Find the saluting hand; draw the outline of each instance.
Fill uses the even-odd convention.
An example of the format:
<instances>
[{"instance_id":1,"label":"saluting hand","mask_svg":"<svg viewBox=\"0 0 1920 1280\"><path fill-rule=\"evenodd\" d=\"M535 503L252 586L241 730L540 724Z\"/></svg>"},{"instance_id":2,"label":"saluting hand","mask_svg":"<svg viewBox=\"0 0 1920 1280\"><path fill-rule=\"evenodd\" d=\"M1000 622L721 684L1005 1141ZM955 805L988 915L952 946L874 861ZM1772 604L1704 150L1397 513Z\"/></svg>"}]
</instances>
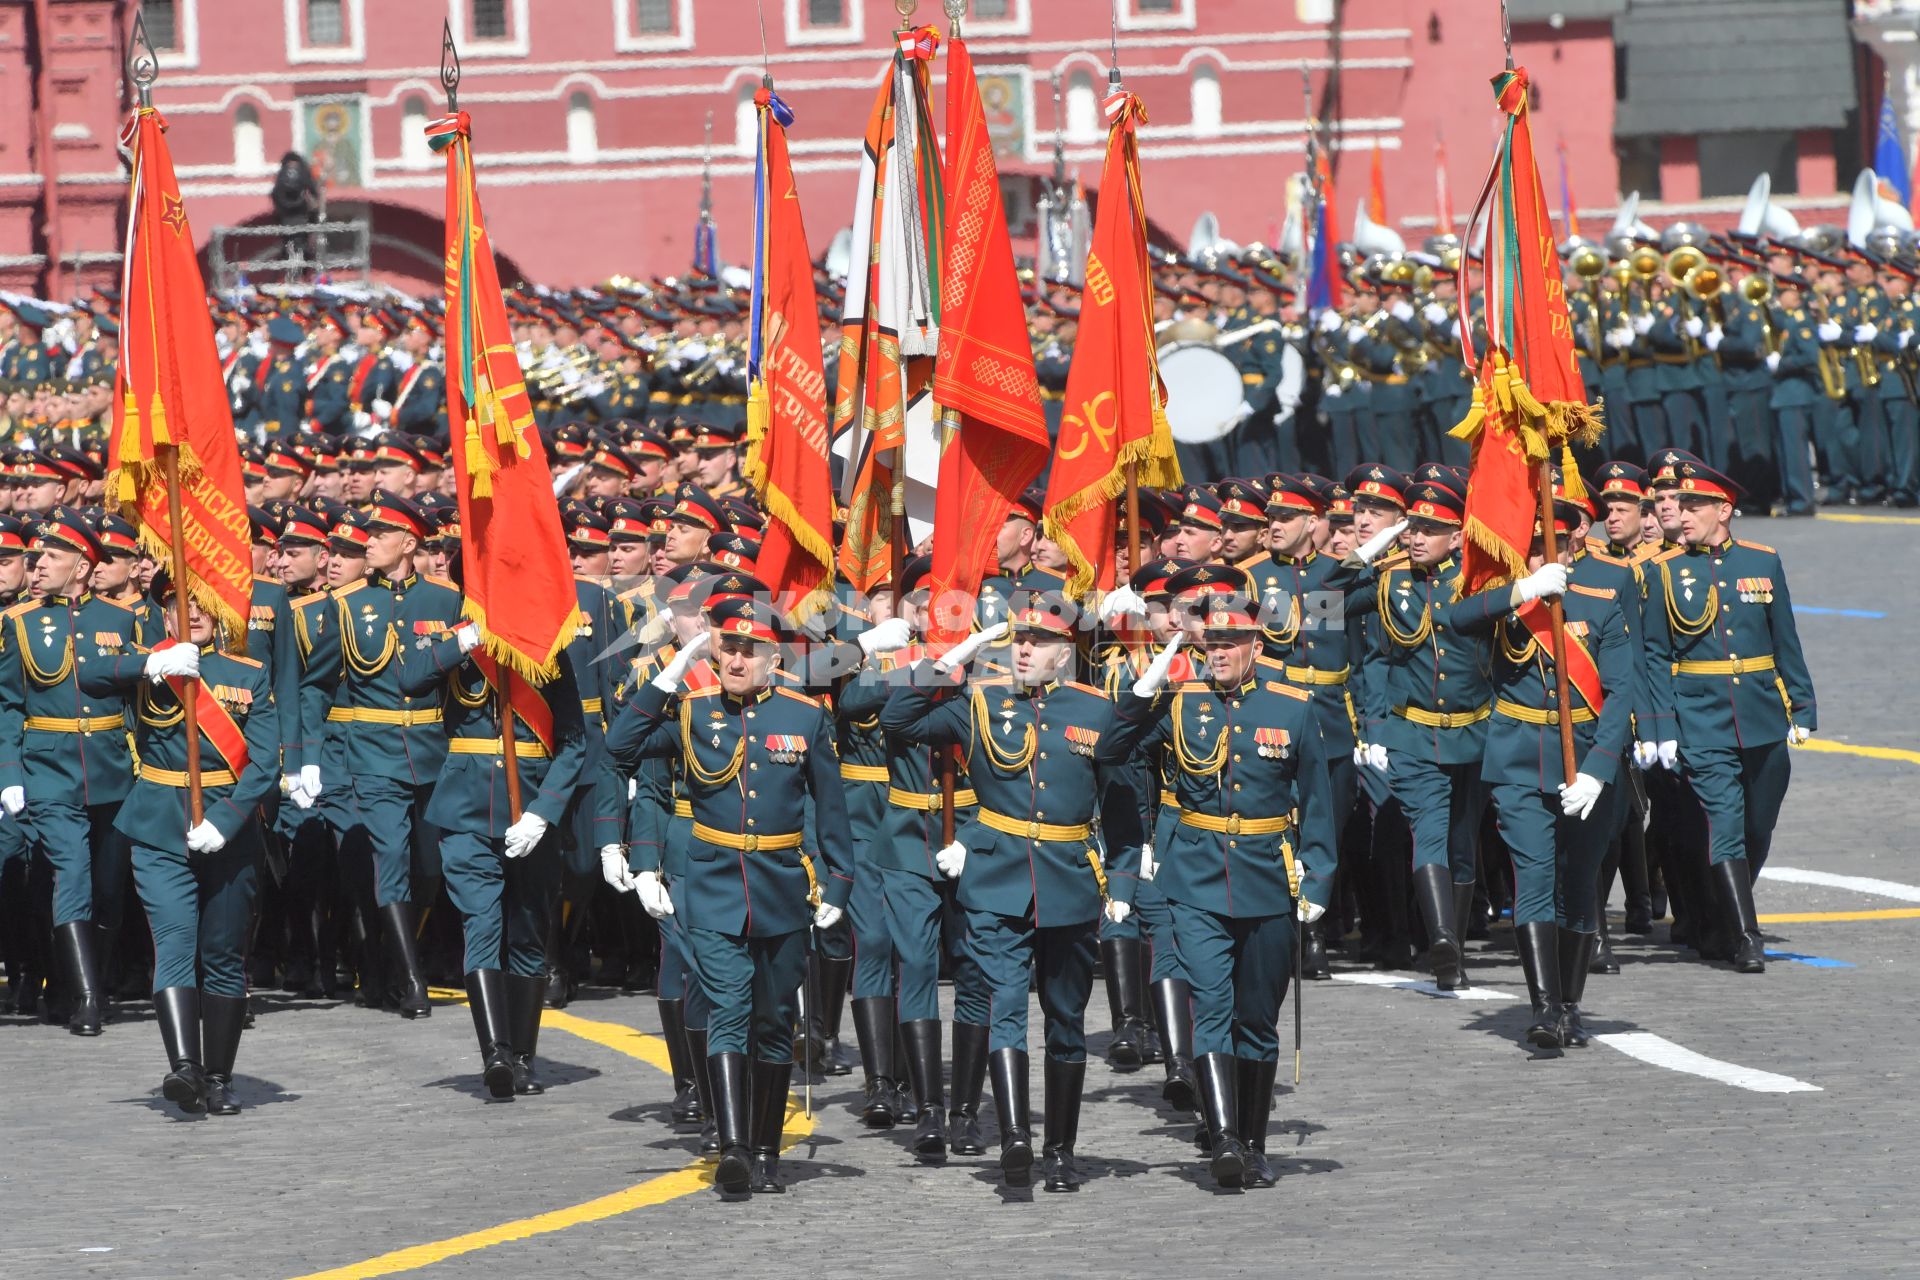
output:
<instances>
[{"instance_id":1,"label":"saluting hand","mask_svg":"<svg viewBox=\"0 0 1920 1280\"><path fill-rule=\"evenodd\" d=\"M1176 634L1156 656L1145 673L1134 682L1132 689L1134 695L1140 697L1151 697L1158 693L1167 681L1172 663L1184 642L1184 635Z\"/></svg>"},{"instance_id":2,"label":"saluting hand","mask_svg":"<svg viewBox=\"0 0 1920 1280\"><path fill-rule=\"evenodd\" d=\"M945 675L964 666L983 649L997 641L1007 634L1010 628L1007 622L1001 621L984 628L956 644L935 663L935 669Z\"/></svg>"},{"instance_id":3,"label":"saluting hand","mask_svg":"<svg viewBox=\"0 0 1920 1280\"><path fill-rule=\"evenodd\" d=\"M685 682L686 675L695 661L703 655L710 642L710 632L702 631L686 643L673 658L651 682L652 686L664 693L671 694L678 692Z\"/></svg>"}]
</instances>

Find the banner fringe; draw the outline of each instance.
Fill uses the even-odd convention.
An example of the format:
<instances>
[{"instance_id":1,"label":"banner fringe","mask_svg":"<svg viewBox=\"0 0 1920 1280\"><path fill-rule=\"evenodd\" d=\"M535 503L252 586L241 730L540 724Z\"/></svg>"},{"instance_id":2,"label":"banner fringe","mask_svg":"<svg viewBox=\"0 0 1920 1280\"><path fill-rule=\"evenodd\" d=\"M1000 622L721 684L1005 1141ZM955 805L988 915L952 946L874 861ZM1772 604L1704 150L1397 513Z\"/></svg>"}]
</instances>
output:
<instances>
[{"instance_id":1,"label":"banner fringe","mask_svg":"<svg viewBox=\"0 0 1920 1280\"><path fill-rule=\"evenodd\" d=\"M463 615L480 627L483 635L483 647L488 656L532 685L541 686L556 678L559 670L558 656L571 642L582 619L577 605L560 629L551 648L545 656L537 659L521 651L494 634L487 624L485 607L468 596L463 603Z\"/></svg>"}]
</instances>

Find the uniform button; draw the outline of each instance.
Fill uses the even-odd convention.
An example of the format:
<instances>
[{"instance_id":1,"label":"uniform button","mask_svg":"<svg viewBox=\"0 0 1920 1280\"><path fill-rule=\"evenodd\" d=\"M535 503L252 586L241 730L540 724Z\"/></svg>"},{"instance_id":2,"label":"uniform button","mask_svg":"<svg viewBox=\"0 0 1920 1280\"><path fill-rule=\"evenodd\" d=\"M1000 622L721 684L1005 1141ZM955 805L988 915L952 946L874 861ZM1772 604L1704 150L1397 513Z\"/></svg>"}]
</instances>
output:
<instances>
[{"instance_id":1,"label":"uniform button","mask_svg":"<svg viewBox=\"0 0 1920 1280\"><path fill-rule=\"evenodd\" d=\"M1044 790L1047 784L1043 781L1041 781L1036 784L1037 789Z\"/></svg>"},{"instance_id":2,"label":"uniform button","mask_svg":"<svg viewBox=\"0 0 1920 1280\"><path fill-rule=\"evenodd\" d=\"M1046 816L1044 811L1035 810L1035 820L1043 820Z\"/></svg>"},{"instance_id":3,"label":"uniform button","mask_svg":"<svg viewBox=\"0 0 1920 1280\"><path fill-rule=\"evenodd\" d=\"M1440 681L1444 681L1446 679L1446 675L1443 671L1439 673L1436 673L1437 679Z\"/></svg>"},{"instance_id":4,"label":"uniform button","mask_svg":"<svg viewBox=\"0 0 1920 1280\"><path fill-rule=\"evenodd\" d=\"M1231 758L1234 763L1240 762L1241 758L1240 753L1234 753Z\"/></svg>"},{"instance_id":5,"label":"uniform button","mask_svg":"<svg viewBox=\"0 0 1920 1280\"><path fill-rule=\"evenodd\" d=\"M1232 784L1232 790L1236 792L1242 790L1242 784L1236 782Z\"/></svg>"},{"instance_id":6,"label":"uniform button","mask_svg":"<svg viewBox=\"0 0 1920 1280\"><path fill-rule=\"evenodd\" d=\"M1445 706L1446 701L1443 697L1437 699L1437 706Z\"/></svg>"},{"instance_id":7,"label":"uniform button","mask_svg":"<svg viewBox=\"0 0 1920 1280\"><path fill-rule=\"evenodd\" d=\"M1444 648L1440 648L1436 646L1436 656L1445 657L1446 652Z\"/></svg>"},{"instance_id":8,"label":"uniform button","mask_svg":"<svg viewBox=\"0 0 1920 1280\"><path fill-rule=\"evenodd\" d=\"M1044 731L1048 729L1048 725L1044 722L1041 722L1038 726L1040 730Z\"/></svg>"},{"instance_id":9,"label":"uniform button","mask_svg":"<svg viewBox=\"0 0 1920 1280\"><path fill-rule=\"evenodd\" d=\"M1722 613L1731 613L1731 605L1722 605Z\"/></svg>"},{"instance_id":10,"label":"uniform button","mask_svg":"<svg viewBox=\"0 0 1920 1280\"><path fill-rule=\"evenodd\" d=\"M1732 684L1736 685L1740 685L1740 678L1736 676L1732 678Z\"/></svg>"},{"instance_id":11,"label":"uniform button","mask_svg":"<svg viewBox=\"0 0 1920 1280\"><path fill-rule=\"evenodd\" d=\"M749 818L746 821L745 825L749 827L756 825L755 819Z\"/></svg>"},{"instance_id":12,"label":"uniform button","mask_svg":"<svg viewBox=\"0 0 1920 1280\"><path fill-rule=\"evenodd\" d=\"M1232 732L1237 734L1242 732L1242 726L1236 724L1232 726Z\"/></svg>"},{"instance_id":13,"label":"uniform button","mask_svg":"<svg viewBox=\"0 0 1920 1280\"><path fill-rule=\"evenodd\" d=\"M750 770L757 770L758 765L757 762L750 762L748 766Z\"/></svg>"},{"instance_id":14,"label":"uniform button","mask_svg":"<svg viewBox=\"0 0 1920 1280\"><path fill-rule=\"evenodd\" d=\"M1047 753L1043 751L1038 753L1038 759L1044 760L1048 758Z\"/></svg>"},{"instance_id":15,"label":"uniform button","mask_svg":"<svg viewBox=\"0 0 1920 1280\"><path fill-rule=\"evenodd\" d=\"M1228 840L1228 848L1237 848L1237 840Z\"/></svg>"}]
</instances>

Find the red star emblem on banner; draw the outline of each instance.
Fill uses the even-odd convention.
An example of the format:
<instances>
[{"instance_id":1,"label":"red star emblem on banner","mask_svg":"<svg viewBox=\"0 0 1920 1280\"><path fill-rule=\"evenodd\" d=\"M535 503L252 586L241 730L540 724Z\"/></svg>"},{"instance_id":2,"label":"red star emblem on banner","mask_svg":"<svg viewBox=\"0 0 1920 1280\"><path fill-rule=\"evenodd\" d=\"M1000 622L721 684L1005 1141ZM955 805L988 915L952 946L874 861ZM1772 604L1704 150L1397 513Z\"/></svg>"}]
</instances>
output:
<instances>
[{"instance_id":1,"label":"red star emblem on banner","mask_svg":"<svg viewBox=\"0 0 1920 1280\"><path fill-rule=\"evenodd\" d=\"M163 196L163 211L161 218L174 232L178 236L183 234L186 224L186 217L182 200L176 195L168 194Z\"/></svg>"}]
</instances>

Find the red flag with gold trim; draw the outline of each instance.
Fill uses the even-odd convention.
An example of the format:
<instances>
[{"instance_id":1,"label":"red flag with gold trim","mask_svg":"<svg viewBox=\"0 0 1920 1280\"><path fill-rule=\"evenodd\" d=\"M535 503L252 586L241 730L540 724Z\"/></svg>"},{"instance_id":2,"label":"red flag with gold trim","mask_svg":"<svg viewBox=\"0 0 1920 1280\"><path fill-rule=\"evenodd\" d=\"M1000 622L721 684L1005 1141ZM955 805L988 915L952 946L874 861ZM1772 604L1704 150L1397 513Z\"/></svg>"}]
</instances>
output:
<instances>
[{"instance_id":1,"label":"red flag with gold trim","mask_svg":"<svg viewBox=\"0 0 1920 1280\"><path fill-rule=\"evenodd\" d=\"M1165 413L1166 390L1158 372L1143 195L1139 179L1136 132L1147 116L1138 99L1124 90L1109 96L1104 105L1110 128L1097 214L1089 249L1079 325L1044 511L1046 531L1070 558L1068 593L1112 586L1118 495L1125 490L1127 464L1135 464L1139 485L1175 488L1182 482Z\"/></svg>"},{"instance_id":2,"label":"red flag with gold trim","mask_svg":"<svg viewBox=\"0 0 1920 1280\"><path fill-rule=\"evenodd\" d=\"M121 296L123 313L106 492L158 560L170 560L173 529L158 450L172 445L177 451L187 586L193 598L219 622L227 638L244 652L253 585L250 533L240 457L196 252L165 137L167 123L157 110L142 107L131 115L120 138L133 157Z\"/></svg>"},{"instance_id":3,"label":"red flag with gold trim","mask_svg":"<svg viewBox=\"0 0 1920 1280\"><path fill-rule=\"evenodd\" d=\"M946 264L942 275L941 338L934 383L935 402L959 415L959 428L941 455L932 553L932 600L973 600L993 558L995 543L1012 503L1043 469L1050 448L990 136L970 55L962 38L950 42L947 71ZM937 607L929 618L929 639L937 645L959 641L969 629L971 612Z\"/></svg>"},{"instance_id":4,"label":"red flag with gold trim","mask_svg":"<svg viewBox=\"0 0 1920 1280\"><path fill-rule=\"evenodd\" d=\"M578 620L577 593L547 459L524 384L475 185L468 114L460 112L431 121L425 129L431 146L447 155L446 212L446 395L461 522L464 612L483 627L489 679L498 687L505 672L539 685L556 675L558 654L572 640ZM538 718L543 701L526 695L508 678L513 706Z\"/></svg>"}]
</instances>

